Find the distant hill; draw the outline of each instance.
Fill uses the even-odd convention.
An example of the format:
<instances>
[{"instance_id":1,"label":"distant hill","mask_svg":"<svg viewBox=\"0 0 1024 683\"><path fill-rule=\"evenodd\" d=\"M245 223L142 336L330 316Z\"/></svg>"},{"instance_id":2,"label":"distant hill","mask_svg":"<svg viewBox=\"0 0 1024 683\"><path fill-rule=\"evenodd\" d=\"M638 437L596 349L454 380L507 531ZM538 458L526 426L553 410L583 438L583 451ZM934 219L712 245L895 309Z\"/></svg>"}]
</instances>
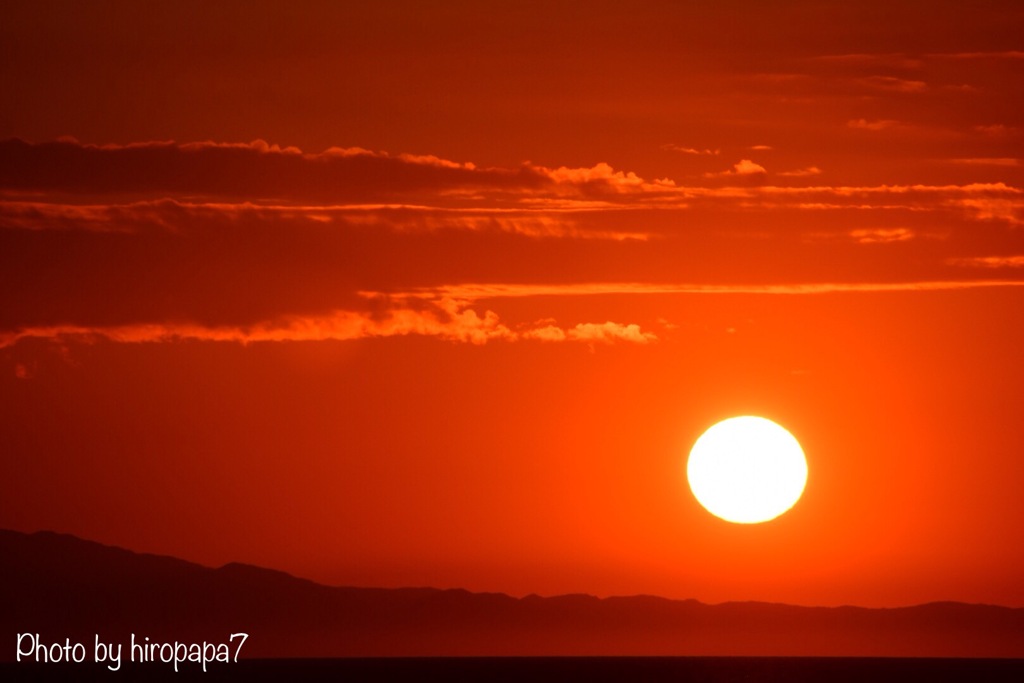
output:
<instances>
[{"instance_id":1,"label":"distant hill","mask_svg":"<svg viewBox=\"0 0 1024 683\"><path fill-rule=\"evenodd\" d=\"M0 661L14 660L16 633L39 633L44 643L69 638L92 644L94 633L111 642L127 642L129 633L156 642L224 642L233 631L249 633L242 657L452 656L477 655L711 655L1024 657L1024 609L947 602L892 609L802 607L754 602L713 605L645 596L600 598L584 595L514 598L506 595L423 588L396 589L328 587L272 570L234 563L215 569L168 557L143 554L49 532L28 534L0 530L0 643Z\"/></svg>"}]
</instances>

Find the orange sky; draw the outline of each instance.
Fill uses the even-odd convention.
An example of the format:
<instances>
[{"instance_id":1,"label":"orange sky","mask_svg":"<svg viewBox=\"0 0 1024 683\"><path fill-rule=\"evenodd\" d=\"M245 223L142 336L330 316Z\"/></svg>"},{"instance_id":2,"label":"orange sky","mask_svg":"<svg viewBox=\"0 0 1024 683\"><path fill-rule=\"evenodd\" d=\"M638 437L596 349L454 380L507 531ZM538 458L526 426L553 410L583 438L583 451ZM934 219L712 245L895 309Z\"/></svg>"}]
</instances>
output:
<instances>
[{"instance_id":1,"label":"orange sky","mask_svg":"<svg viewBox=\"0 0 1024 683\"><path fill-rule=\"evenodd\" d=\"M1024 378L1024 7L1015 2L932 2L644 3L271 3L35 3L6 8L0 34L0 394L0 528L58 531L209 564L243 560L336 585L457 587L522 595L576 592L876 606L954 600L1024 606L1022 387ZM811 470L805 496L791 512L766 525L731 526L699 508L682 476L689 446L713 422L738 414L762 414L788 427L804 445Z\"/></svg>"}]
</instances>

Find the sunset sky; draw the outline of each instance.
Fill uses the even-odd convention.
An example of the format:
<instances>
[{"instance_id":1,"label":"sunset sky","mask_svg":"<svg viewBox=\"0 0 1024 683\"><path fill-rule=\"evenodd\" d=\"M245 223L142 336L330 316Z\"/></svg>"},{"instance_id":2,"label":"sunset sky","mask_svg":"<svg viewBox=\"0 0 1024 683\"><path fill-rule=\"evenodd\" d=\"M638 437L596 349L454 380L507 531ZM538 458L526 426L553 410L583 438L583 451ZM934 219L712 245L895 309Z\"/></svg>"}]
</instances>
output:
<instances>
[{"instance_id":1,"label":"sunset sky","mask_svg":"<svg viewBox=\"0 0 1024 683\"><path fill-rule=\"evenodd\" d=\"M578 593L889 607L944 599L1024 607L1024 4L1017 2L518 2L6 2L0 45L0 528L49 530L216 566L233 560L262 565L332 585L455 587L516 595ZM738 415L767 416L788 428L802 444L810 467L805 495L790 512L764 525L733 525L712 516L690 495L685 458L696 437L717 421Z\"/></svg>"}]
</instances>

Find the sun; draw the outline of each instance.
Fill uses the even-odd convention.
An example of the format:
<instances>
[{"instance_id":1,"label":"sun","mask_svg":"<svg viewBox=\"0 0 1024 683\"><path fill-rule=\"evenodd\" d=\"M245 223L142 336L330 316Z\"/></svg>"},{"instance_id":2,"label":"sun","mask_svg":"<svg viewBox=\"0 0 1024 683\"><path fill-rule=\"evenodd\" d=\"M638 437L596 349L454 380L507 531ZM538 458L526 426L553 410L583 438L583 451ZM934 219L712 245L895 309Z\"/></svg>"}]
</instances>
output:
<instances>
[{"instance_id":1,"label":"sun","mask_svg":"<svg viewBox=\"0 0 1024 683\"><path fill-rule=\"evenodd\" d=\"M798 441L784 428L769 419L753 416L742 416L724 420L712 426L699 437L691 450L687 464L687 477L692 492L701 505L715 516L733 523L751 524L769 521L788 511L801 497L807 480L808 470L805 455Z\"/></svg>"}]
</instances>

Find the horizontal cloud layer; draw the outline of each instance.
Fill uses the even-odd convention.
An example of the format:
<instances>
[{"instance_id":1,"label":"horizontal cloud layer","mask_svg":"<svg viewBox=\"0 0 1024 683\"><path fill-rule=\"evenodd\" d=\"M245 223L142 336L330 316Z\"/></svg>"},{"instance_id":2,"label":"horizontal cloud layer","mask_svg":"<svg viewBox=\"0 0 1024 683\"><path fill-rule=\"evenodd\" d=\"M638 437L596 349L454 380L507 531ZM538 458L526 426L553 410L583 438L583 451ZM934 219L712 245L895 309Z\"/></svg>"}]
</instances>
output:
<instances>
[{"instance_id":1,"label":"horizontal cloud layer","mask_svg":"<svg viewBox=\"0 0 1024 683\"><path fill-rule=\"evenodd\" d=\"M582 322L566 330L549 321L512 328L501 322L497 314L489 310L480 315L466 303L448 297L416 306L402 305L401 301L392 302L385 310L376 312L336 310L324 315L295 316L243 326L206 326L194 323L144 323L100 326L64 325L29 327L14 332L0 333L0 348L12 346L23 340L77 341L84 342L103 340L125 343L141 343L203 341L250 343L268 342L339 341L412 335L434 337L449 341L481 345L494 340L510 341L529 340L552 342L582 342L592 344L610 344L620 342L645 344L658 340L654 333L641 330L638 324L622 324L609 321L599 324Z\"/></svg>"},{"instance_id":2,"label":"horizontal cloud layer","mask_svg":"<svg viewBox=\"0 0 1024 683\"><path fill-rule=\"evenodd\" d=\"M0 249L6 264L0 275L0 331L7 346L29 338L136 341L189 340L253 342L421 335L470 343L504 340L649 343L656 339L649 320L612 322L605 316L555 321L540 300L546 296L669 294L877 292L1019 286L1010 276L1021 251L1019 227L1024 221L1024 191L1008 182L854 184L815 182L829 178L817 165L792 166L779 171L746 156L772 152L770 145L747 146L733 158L704 147L678 147L686 157L706 157L720 169L679 180L649 179L611 165L493 168L431 156L336 148L313 154L265 143L150 143L92 146L68 140L36 144L11 139L0 144ZM513 323L472 306L473 301L535 297L539 303ZM973 163L990 157L964 157L972 163L935 160L942 168L1016 170L1016 165Z\"/></svg>"}]
</instances>

